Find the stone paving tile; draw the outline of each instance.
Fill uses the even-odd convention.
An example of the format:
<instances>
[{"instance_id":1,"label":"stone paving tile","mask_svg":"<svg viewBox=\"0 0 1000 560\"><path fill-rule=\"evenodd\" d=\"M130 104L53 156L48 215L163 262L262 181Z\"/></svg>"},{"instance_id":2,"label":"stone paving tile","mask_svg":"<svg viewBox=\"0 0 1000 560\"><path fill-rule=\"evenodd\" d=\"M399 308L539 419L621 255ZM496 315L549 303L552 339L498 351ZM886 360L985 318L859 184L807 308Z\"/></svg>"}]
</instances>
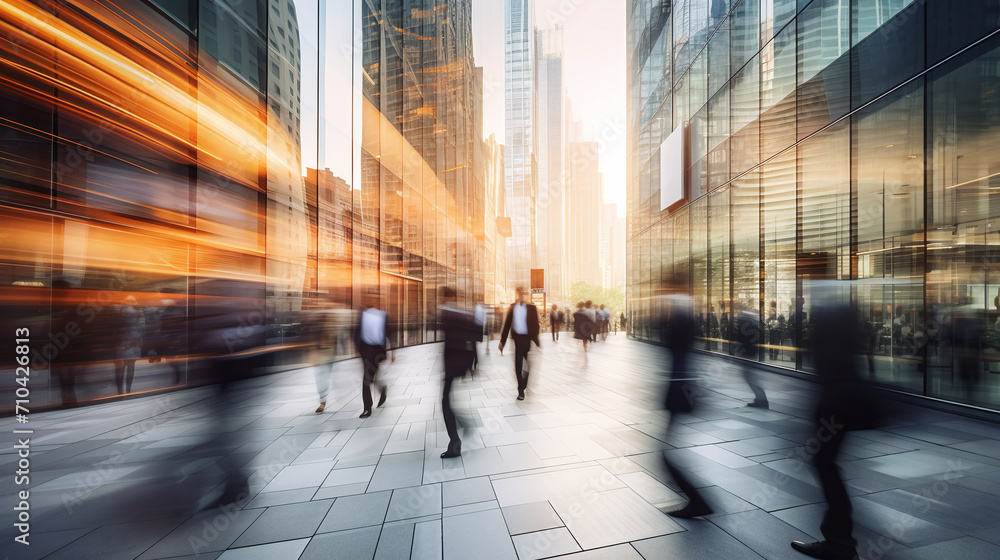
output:
<instances>
[{"instance_id":1,"label":"stone paving tile","mask_svg":"<svg viewBox=\"0 0 1000 560\"><path fill-rule=\"evenodd\" d=\"M462 422L463 456L457 459L439 459L447 443L440 407L441 345L406 348L380 375L390 385L388 404L361 420L357 359L332 364L333 396L324 414L315 414L314 372L308 368L254 378L229 399L239 407L220 425L214 392L202 388L33 416L32 479L32 558L184 558L319 558L327 558L331 549L346 558L530 558L566 554L562 558L589 560L675 557L800 558L787 544L791 538L818 538L824 504L803 444L815 433L808 406L817 388L808 380L760 372L772 410L746 409L752 396L738 368L720 359L696 355L692 364L712 373L702 405L694 414L679 416L667 432L669 417L660 408L664 381L658 349L617 336L592 347L585 365L575 341L543 342L543 350L534 353L527 401L517 401L511 356L481 352L477 375L456 385L454 396ZM1000 426L912 406L881 429L850 433L843 448L840 465L853 502L860 553L895 558L976 558L996 556L1000 541ZM249 472L251 496L234 510L191 511L173 521L158 521L155 507L120 509L147 494L166 473L182 473L191 481L221 483L218 457L226 454ZM674 520L661 513L684 503L663 465L662 452L687 470L716 512L705 520ZM222 432L233 433L225 447L196 447ZM13 467L16 456L0 449L0 466ZM208 534L205 527L221 515L227 520ZM9 499L15 488L4 479L0 493ZM0 538L13 538L13 527L0 527Z\"/></svg>"},{"instance_id":2,"label":"stone paving tile","mask_svg":"<svg viewBox=\"0 0 1000 560\"><path fill-rule=\"evenodd\" d=\"M384 522L391 495L390 491L368 494L364 494L337 498L317 531L321 533L373 526L381 526Z\"/></svg>"},{"instance_id":3,"label":"stone paving tile","mask_svg":"<svg viewBox=\"0 0 1000 560\"><path fill-rule=\"evenodd\" d=\"M264 512L236 541L232 546L236 547L249 546L308 537L314 535L333 504L333 500L321 500L269 507Z\"/></svg>"},{"instance_id":4,"label":"stone paving tile","mask_svg":"<svg viewBox=\"0 0 1000 560\"><path fill-rule=\"evenodd\" d=\"M219 557L219 560L272 560L278 558L298 558L306 548L309 543L309 539L294 540L243 548L236 548L227 550Z\"/></svg>"},{"instance_id":5,"label":"stone paving tile","mask_svg":"<svg viewBox=\"0 0 1000 560\"><path fill-rule=\"evenodd\" d=\"M541 531L564 526L564 524L549 502L543 501L506 507L502 509L508 532L512 535Z\"/></svg>"},{"instance_id":6,"label":"stone paving tile","mask_svg":"<svg viewBox=\"0 0 1000 560\"><path fill-rule=\"evenodd\" d=\"M571 533L563 527L543 531L518 535L513 537L513 541L519 560L538 560L555 556L559 556L582 550Z\"/></svg>"},{"instance_id":7,"label":"stone paving tile","mask_svg":"<svg viewBox=\"0 0 1000 560\"><path fill-rule=\"evenodd\" d=\"M488 477L478 477L446 482L442 483L442 501L444 507L448 507L472 503L495 500L495 496L492 484Z\"/></svg>"}]
</instances>

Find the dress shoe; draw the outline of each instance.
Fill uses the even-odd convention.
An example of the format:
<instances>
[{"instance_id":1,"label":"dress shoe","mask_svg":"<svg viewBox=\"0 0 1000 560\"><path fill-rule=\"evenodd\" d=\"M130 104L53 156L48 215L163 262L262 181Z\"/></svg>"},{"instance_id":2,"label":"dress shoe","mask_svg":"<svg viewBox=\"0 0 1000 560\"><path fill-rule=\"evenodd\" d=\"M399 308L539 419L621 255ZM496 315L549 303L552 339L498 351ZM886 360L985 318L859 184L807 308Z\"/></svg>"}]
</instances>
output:
<instances>
[{"instance_id":1,"label":"dress shoe","mask_svg":"<svg viewBox=\"0 0 1000 560\"><path fill-rule=\"evenodd\" d=\"M701 517L713 513L713 511L705 502L699 501L690 501L685 507L667 514L673 517L686 519L696 517Z\"/></svg>"},{"instance_id":2,"label":"dress shoe","mask_svg":"<svg viewBox=\"0 0 1000 560\"><path fill-rule=\"evenodd\" d=\"M841 546L825 541L819 541L811 543L807 543L800 541L792 541L791 546L797 551L812 557L827 560L858 560L859 556L853 547Z\"/></svg>"},{"instance_id":3,"label":"dress shoe","mask_svg":"<svg viewBox=\"0 0 1000 560\"><path fill-rule=\"evenodd\" d=\"M378 402L377 407L382 407L386 401L387 395L387 387L383 386L381 389L381 393L380 398Z\"/></svg>"},{"instance_id":4,"label":"dress shoe","mask_svg":"<svg viewBox=\"0 0 1000 560\"><path fill-rule=\"evenodd\" d=\"M325 402L321 402L317 409L314 411L317 413L322 413L325 409L326 402L325 404Z\"/></svg>"},{"instance_id":5,"label":"dress shoe","mask_svg":"<svg viewBox=\"0 0 1000 560\"><path fill-rule=\"evenodd\" d=\"M372 413L370 409L367 409L363 411L359 417L363 419L366 418L370 417Z\"/></svg>"},{"instance_id":6,"label":"dress shoe","mask_svg":"<svg viewBox=\"0 0 1000 560\"><path fill-rule=\"evenodd\" d=\"M752 402L745 405L748 407L765 409L769 409L769 403L765 402L761 403L756 402Z\"/></svg>"},{"instance_id":7,"label":"dress shoe","mask_svg":"<svg viewBox=\"0 0 1000 560\"><path fill-rule=\"evenodd\" d=\"M525 396L523 392L522 392L517 396L517 400L519 401L523 401L525 398Z\"/></svg>"},{"instance_id":8,"label":"dress shoe","mask_svg":"<svg viewBox=\"0 0 1000 560\"><path fill-rule=\"evenodd\" d=\"M440 456L442 459L459 457L461 454L460 447L453 449L449 449Z\"/></svg>"}]
</instances>

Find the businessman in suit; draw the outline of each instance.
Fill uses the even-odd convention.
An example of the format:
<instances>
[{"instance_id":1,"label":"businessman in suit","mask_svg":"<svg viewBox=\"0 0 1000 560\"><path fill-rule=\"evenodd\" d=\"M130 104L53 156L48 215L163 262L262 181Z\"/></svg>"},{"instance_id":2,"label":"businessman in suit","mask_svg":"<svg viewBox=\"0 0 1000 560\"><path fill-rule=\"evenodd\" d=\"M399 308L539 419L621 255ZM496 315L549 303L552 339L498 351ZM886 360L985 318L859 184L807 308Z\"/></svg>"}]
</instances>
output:
<instances>
[{"instance_id":1,"label":"businessman in suit","mask_svg":"<svg viewBox=\"0 0 1000 560\"><path fill-rule=\"evenodd\" d=\"M463 377L471 368L476 355L476 345L482 336L482 325L475 320L474 315L455 306L457 294L453 288L445 286L440 288L440 324L444 334L444 380L442 398L442 407L446 429L450 439L448 448L440 458L453 458L461 455L461 441L458 434L456 418L451 405L451 388L456 378Z\"/></svg>"},{"instance_id":2,"label":"businessman in suit","mask_svg":"<svg viewBox=\"0 0 1000 560\"><path fill-rule=\"evenodd\" d=\"M500 338L499 348L502 353L510 332L515 344L515 369L518 385L518 395L517 400L524 400L524 392L527 386L528 373L523 371L524 362L530 349L530 345L533 341L536 346L540 346L539 335L540 330L537 307L526 301L524 288L516 288L517 300L508 310Z\"/></svg>"}]
</instances>

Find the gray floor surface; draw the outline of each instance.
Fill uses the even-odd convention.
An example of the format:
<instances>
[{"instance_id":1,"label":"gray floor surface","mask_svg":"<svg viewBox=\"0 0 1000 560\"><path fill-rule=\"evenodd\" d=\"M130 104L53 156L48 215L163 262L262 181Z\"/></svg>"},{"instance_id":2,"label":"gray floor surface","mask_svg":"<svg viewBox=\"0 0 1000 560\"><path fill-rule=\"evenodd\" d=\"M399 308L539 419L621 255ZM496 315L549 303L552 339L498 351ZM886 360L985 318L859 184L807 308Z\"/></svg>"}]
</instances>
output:
<instances>
[{"instance_id":1,"label":"gray floor surface","mask_svg":"<svg viewBox=\"0 0 1000 560\"><path fill-rule=\"evenodd\" d=\"M517 402L511 348L502 356L493 341L475 376L454 385L456 408L464 423L462 458L440 459L447 444L440 404L442 359L440 343L405 349L378 374L389 386L387 403L362 420L358 360L255 378L226 396L226 405L211 388L196 388L163 395L33 415L27 425L0 418L0 431L30 428L30 546L16 544L11 522L3 523L1 555L11 559L187 559L251 560L340 558L503 559L805 558L788 547L791 539L817 540L825 504L809 460L817 429L807 418L816 387L808 381L762 372L771 410L745 407L753 397L739 370L719 358L698 357L694 362L703 379L699 410L680 418L668 438L668 415L661 410L665 364L656 348L614 334L584 355L577 342L566 337L554 344L546 333L541 351L533 350L527 399ZM1000 558L1000 425L915 407L908 407L877 430L849 433L840 464L853 502L859 553L865 559ZM716 512L705 519L677 520L663 514L686 503L663 468L663 453L689 470ZM250 496L227 507L205 507L220 493L226 465L238 464L249 474ZM5 519L12 520L18 456L9 444L0 451L0 484ZM332 378L332 399L324 413L316 414L316 371Z\"/></svg>"}]
</instances>

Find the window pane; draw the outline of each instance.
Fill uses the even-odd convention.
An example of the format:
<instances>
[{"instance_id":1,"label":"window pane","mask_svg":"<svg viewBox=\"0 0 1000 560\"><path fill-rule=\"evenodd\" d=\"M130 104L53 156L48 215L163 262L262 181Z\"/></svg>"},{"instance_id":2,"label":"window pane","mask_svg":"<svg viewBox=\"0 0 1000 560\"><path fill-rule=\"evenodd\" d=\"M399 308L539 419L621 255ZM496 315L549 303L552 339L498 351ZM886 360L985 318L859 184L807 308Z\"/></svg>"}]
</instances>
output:
<instances>
[{"instance_id":1,"label":"window pane","mask_svg":"<svg viewBox=\"0 0 1000 560\"><path fill-rule=\"evenodd\" d=\"M849 60L846 54L849 44L849 9L848 0L815 0L797 18L798 47L797 55L798 109L798 139L803 138L842 116L849 110L850 84Z\"/></svg>"}]
</instances>

